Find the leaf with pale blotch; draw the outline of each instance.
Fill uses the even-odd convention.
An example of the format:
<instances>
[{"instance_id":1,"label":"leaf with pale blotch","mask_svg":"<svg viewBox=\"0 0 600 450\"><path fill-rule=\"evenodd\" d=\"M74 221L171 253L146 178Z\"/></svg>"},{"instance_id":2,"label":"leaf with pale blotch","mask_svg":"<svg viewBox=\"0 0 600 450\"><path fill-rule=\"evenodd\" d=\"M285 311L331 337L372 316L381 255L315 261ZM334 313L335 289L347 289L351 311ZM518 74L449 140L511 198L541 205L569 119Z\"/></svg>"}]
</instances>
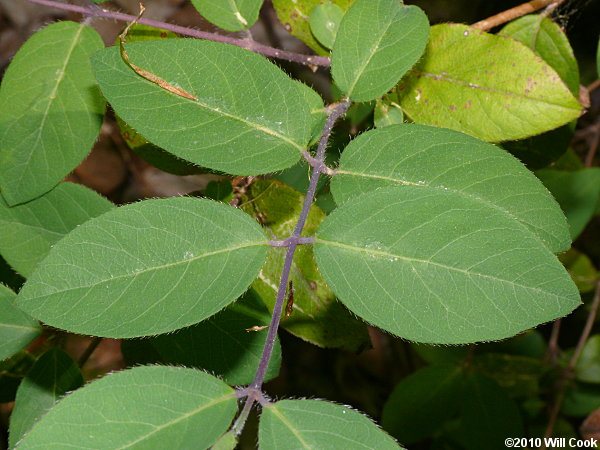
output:
<instances>
[{"instance_id":1,"label":"leaf with pale blotch","mask_svg":"<svg viewBox=\"0 0 600 450\"><path fill-rule=\"evenodd\" d=\"M29 202L15 206L10 207L0 198L0 253L14 269L24 276L30 276L34 268L46 255L54 244L73 229L91 218L106 212L114 207L112 203L97 193L83 186L70 183L62 183L44 195Z\"/></svg>"},{"instance_id":2,"label":"leaf with pale blotch","mask_svg":"<svg viewBox=\"0 0 600 450\"><path fill-rule=\"evenodd\" d=\"M350 310L368 322L401 337L418 342L454 344L503 339L540 324L566 315L580 304L579 293L566 271L553 254L526 227L506 213L480 200L456 191L444 191L433 186L405 186L381 188L349 200L329 215L319 228L314 246L318 267L330 287Z\"/></svg>"},{"instance_id":3,"label":"leaf with pale blotch","mask_svg":"<svg viewBox=\"0 0 600 450\"><path fill-rule=\"evenodd\" d=\"M596 285L596 281L600 278L599 273L588 256L574 248L570 248L566 253L559 254L559 259L568 271L581 293L585 293L593 291Z\"/></svg>"},{"instance_id":4,"label":"leaf with pale blotch","mask_svg":"<svg viewBox=\"0 0 600 450\"><path fill-rule=\"evenodd\" d=\"M56 404L62 396L81 387L84 382L80 369L70 356L61 350L57 349L52 349L40 356L21 383L16 395L15 404L11 417L9 435L10 448L14 448L19 440L29 431L42 416Z\"/></svg>"},{"instance_id":5,"label":"leaf with pale blotch","mask_svg":"<svg viewBox=\"0 0 600 450\"><path fill-rule=\"evenodd\" d=\"M310 24L310 17L312 12L315 8L323 3L323 0L273 0L273 6L282 25L288 32L302 41L319 55L329 55L329 49L320 44L315 38L311 31ZM331 0L331 3L339 7L345 12L355 0Z\"/></svg>"},{"instance_id":6,"label":"leaf with pale blotch","mask_svg":"<svg viewBox=\"0 0 600 450\"><path fill-rule=\"evenodd\" d=\"M253 380L260 361L262 351L268 331L252 332L246 331L255 326L269 326L271 316L259 299L249 291L246 295L216 315L198 324L173 333L143 339L122 341L122 351L128 365L156 363L200 368L219 375L230 385L250 384ZM278 341L276 341L265 380L269 380L278 376L281 363L281 349Z\"/></svg>"},{"instance_id":7,"label":"leaf with pale blotch","mask_svg":"<svg viewBox=\"0 0 600 450\"><path fill-rule=\"evenodd\" d=\"M396 95L387 95L382 98L377 100L374 111L374 124L376 128L382 128L386 126L400 124L404 123L404 114L398 102Z\"/></svg>"},{"instance_id":8,"label":"leaf with pale blotch","mask_svg":"<svg viewBox=\"0 0 600 450\"><path fill-rule=\"evenodd\" d=\"M38 323L15 306L14 305L16 294L4 285L0 284L0 361L9 358L25 348L41 333L41 327Z\"/></svg>"},{"instance_id":9,"label":"leaf with pale blotch","mask_svg":"<svg viewBox=\"0 0 600 450\"><path fill-rule=\"evenodd\" d=\"M340 23L344 15L344 10L335 4L333 3L318 4L312 11L309 19L311 32L318 41L320 43L327 48L332 48L333 46Z\"/></svg>"},{"instance_id":10,"label":"leaf with pale blotch","mask_svg":"<svg viewBox=\"0 0 600 450\"><path fill-rule=\"evenodd\" d=\"M264 0L192 0L192 3L202 16L212 23L225 30L230 31L238 31L246 29L254 25L258 18L260 9Z\"/></svg>"},{"instance_id":11,"label":"leaf with pale blotch","mask_svg":"<svg viewBox=\"0 0 600 450\"><path fill-rule=\"evenodd\" d=\"M355 139L343 152L337 172L332 181L332 192L337 203L342 203L352 196L384 186L395 185L429 186L444 191L456 191L475 198L512 216L524 224L554 252L566 251L571 243L567 223L557 203L539 181L517 160L496 147L455 131L414 124L402 124L367 132Z\"/></svg>"},{"instance_id":12,"label":"leaf with pale blotch","mask_svg":"<svg viewBox=\"0 0 600 450\"><path fill-rule=\"evenodd\" d=\"M382 424L384 428L404 444L411 444L432 436L438 430L444 426L444 422L454 417L459 412L459 404L463 382L463 374L458 365L435 365L421 369L405 378L397 385L385 404L382 414Z\"/></svg>"},{"instance_id":13,"label":"leaf with pale blotch","mask_svg":"<svg viewBox=\"0 0 600 450\"><path fill-rule=\"evenodd\" d=\"M422 59L397 86L403 111L416 122L462 131L484 140L493 142L519 139L554 129L575 119L581 114L582 107L555 71L528 48L515 40L490 34L459 24L440 24L432 27L429 43Z\"/></svg>"},{"instance_id":14,"label":"leaf with pale blotch","mask_svg":"<svg viewBox=\"0 0 600 450\"><path fill-rule=\"evenodd\" d=\"M403 448L368 418L362 414L350 408L325 401L304 399L306 400L284 400L264 406L259 423L259 447L266 450L289 449L321 449L346 448L351 449L360 448L381 450Z\"/></svg>"},{"instance_id":15,"label":"leaf with pale blotch","mask_svg":"<svg viewBox=\"0 0 600 450\"><path fill-rule=\"evenodd\" d=\"M312 246L308 245L297 246L290 277L293 284L293 313L282 321L281 326L291 333L307 341L322 347L342 347L352 351L356 351L369 345L369 339L365 324L355 319L336 298L323 279L314 263ZM291 234L300 214L304 198L301 193L282 183L272 180L257 180L251 186L242 206L245 211L261 220L272 239L285 239ZM272 312L274 306L286 250L285 248L270 248L265 265L252 287ZM303 234L309 236L314 234L326 216L321 209L313 205L310 210Z\"/></svg>"},{"instance_id":16,"label":"leaf with pale blotch","mask_svg":"<svg viewBox=\"0 0 600 450\"><path fill-rule=\"evenodd\" d=\"M429 34L429 25L427 17L421 9L414 5L406 6L399 0L357 0L350 8L344 16L338 30L332 52L332 76L336 84L350 99L361 102L375 99L382 96L396 84L400 79L417 61L425 49Z\"/></svg>"},{"instance_id":17,"label":"leaf with pale blotch","mask_svg":"<svg viewBox=\"0 0 600 450\"><path fill-rule=\"evenodd\" d=\"M542 15L527 15L511 22L500 30L499 34L515 39L530 48L553 68L575 96L579 94L579 68L573 50L565 33L557 23Z\"/></svg>"},{"instance_id":18,"label":"leaf with pale blotch","mask_svg":"<svg viewBox=\"0 0 600 450\"><path fill-rule=\"evenodd\" d=\"M90 151L101 127L105 104L94 79L89 61L90 55L104 46L96 30L81 24L67 21L49 25L33 35L17 53L4 76L0 93L0 159L0 188L5 199L11 205L30 200L48 191L77 166Z\"/></svg>"},{"instance_id":19,"label":"leaf with pale blotch","mask_svg":"<svg viewBox=\"0 0 600 450\"><path fill-rule=\"evenodd\" d=\"M93 56L94 71L103 93L121 118L152 143L179 157L198 165L235 174L250 175L261 174L290 167L300 159L301 153L313 139L317 122L324 117L322 102L316 93L303 84L291 79L281 70L260 56L240 48L220 43L187 39L168 40L134 43L125 45L132 63L197 97L197 101L176 95L136 74L122 59L117 48L108 48Z\"/></svg>"},{"instance_id":20,"label":"leaf with pale blotch","mask_svg":"<svg viewBox=\"0 0 600 450\"><path fill-rule=\"evenodd\" d=\"M20 443L19 449L43 448L48 450L70 448L80 448L83 442L89 449L132 448L175 449L208 448L227 430L237 410L237 402L233 389L217 378L197 370L177 367L147 366L126 370L108 375L87 385L64 398L35 424Z\"/></svg>"},{"instance_id":21,"label":"leaf with pale blotch","mask_svg":"<svg viewBox=\"0 0 600 450\"><path fill-rule=\"evenodd\" d=\"M547 169L538 171L535 173L554 196L562 208L569 224L572 240L576 239L581 233L594 214L599 201L600 193L600 168L588 168L578 171L570 172Z\"/></svg>"},{"instance_id":22,"label":"leaf with pale blotch","mask_svg":"<svg viewBox=\"0 0 600 450\"><path fill-rule=\"evenodd\" d=\"M210 200L180 197L165 199L148 200L118 208L86 222L71 232L55 245L21 290L16 303L26 312L52 326L81 334L120 338L145 336L168 332L200 322L222 309L242 294L258 274L265 260L268 245L266 236L254 220L239 210Z\"/></svg>"}]
</instances>

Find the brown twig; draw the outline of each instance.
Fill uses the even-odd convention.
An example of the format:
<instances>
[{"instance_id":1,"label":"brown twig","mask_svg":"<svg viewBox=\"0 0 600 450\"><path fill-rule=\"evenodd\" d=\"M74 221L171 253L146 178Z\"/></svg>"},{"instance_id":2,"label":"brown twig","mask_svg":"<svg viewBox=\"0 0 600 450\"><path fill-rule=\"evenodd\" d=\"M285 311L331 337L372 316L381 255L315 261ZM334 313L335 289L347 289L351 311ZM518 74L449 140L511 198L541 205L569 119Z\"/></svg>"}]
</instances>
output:
<instances>
[{"instance_id":1,"label":"brown twig","mask_svg":"<svg viewBox=\"0 0 600 450\"><path fill-rule=\"evenodd\" d=\"M593 166L594 159L598 148L600 144L600 119L594 125L592 135L589 141L589 149L585 159L584 165L588 168Z\"/></svg>"},{"instance_id":2,"label":"brown twig","mask_svg":"<svg viewBox=\"0 0 600 450\"><path fill-rule=\"evenodd\" d=\"M311 66L330 67L330 59L326 57L300 54L286 51L264 45L248 39L239 39L185 27L150 19L140 19L138 23L164 29L179 34L196 38L234 45L265 56L280 59ZM127 22L132 22L136 17L132 15L125 14L113 11L105 10L94 4L86 6L81 6L68 4L53 0L24 0L32 3L52 7L81 14L86 16L107 18Z\"/></svg>"},{"instance_id":3,"label":"brown twig","mask_svg":"<svg viewBox=\"0 0 600 450\"><path fill-rule=\"evenodd\" d=\"M554 8L565 0L532 0L502 12L473 24L472 27L485 31L489 30L497 26L504 24L522 16L529 14L549 6L553 5Z\"/></svg>"},{"instance_id":4,"label":"brown twig","mask_svg":"<svg viewBox=\"0 0 600 450\"><path fill-rule=\"evenodd\" d=\"M544 437L549 439L553 434L555 425L564 399L566 384L573 376L574 370L592 330L600 302L600 280L597 280L595 292L589 314L574 352L567 366L564 370L556 385L558 393L556 397L551 411L550 416Z\"/></svg>"},{"instance_id":5,"label":"brown twig","mask_svg":"<svg viewBox=\"0 0 600 450\"><path fill-rule=\"evenodd\" d=\"M103 338L99 337L94 337L91 342L79 359L78 361L78 365L81 369L83 367L89 358L96 349L101 342Z\"/></svg>"}]
</instances>

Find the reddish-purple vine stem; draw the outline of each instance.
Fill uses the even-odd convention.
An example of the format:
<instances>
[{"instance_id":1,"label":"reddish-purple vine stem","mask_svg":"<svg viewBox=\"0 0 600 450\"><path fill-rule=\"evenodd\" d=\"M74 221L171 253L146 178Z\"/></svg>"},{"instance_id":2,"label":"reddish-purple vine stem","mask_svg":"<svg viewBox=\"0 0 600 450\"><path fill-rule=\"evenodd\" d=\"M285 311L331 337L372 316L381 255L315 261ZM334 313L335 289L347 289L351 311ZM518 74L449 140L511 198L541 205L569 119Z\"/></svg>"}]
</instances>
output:
<instances>
[{"instance_id":1,"label":"reddish-purple vine stem","mask_svg":"<svg viewBox=\"0 0 600 450\"><path fill-rule=\"evenodd\" d=\"M286 253L275 304L267 337L256 374L252 383L241 392L246 395L246 402L232 429L236 434L240 433L255 401L264 402L264 397L261 390L272 353L280 322L287 289L290 272L296 248L302 239L312 239L310 238L301 238L301 234L306 222L312 204L314 199L318 182L323 169L321 165L316 164L313 168L309 185L298 221L291 236L284 241L289 242ZM335 122L345 114L350 105L350 101L344 100L329 107L329 114L325 124L314 160L323 163L328 142Z\"/></svg>"},{"instance_id":2,"label":"reddish-purple vine stem","mask_svg":"<svg viewBox=\"0 0 600 450\"><path fill-rule=\"evenodd\" d=\"M312 55L306 55L282 50L264 45L249 39L240 39L194 29L155 20L141 18L138 23L164 29L179 34L196 38L234 45L265 56L302 64L316 66L329 67L330 63L330 58ZM62 3L54 0L24 0L32 3L52 7L81 14L86 16L95 17L100 17L127 22L132 22L136 17L132 15L121 13L114 11L105 10L95 5L81 6Z\"/></svg>"}]
</instances>

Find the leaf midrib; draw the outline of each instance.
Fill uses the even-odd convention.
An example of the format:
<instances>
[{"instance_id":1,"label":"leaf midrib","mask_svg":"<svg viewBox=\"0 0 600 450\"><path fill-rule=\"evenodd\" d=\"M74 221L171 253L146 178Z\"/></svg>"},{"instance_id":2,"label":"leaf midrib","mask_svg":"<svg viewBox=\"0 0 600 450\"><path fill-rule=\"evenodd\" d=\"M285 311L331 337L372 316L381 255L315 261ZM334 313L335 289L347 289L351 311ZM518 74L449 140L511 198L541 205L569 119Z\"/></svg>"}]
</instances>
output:
<instances>
[{"instance_id":1,"label":"leaf midrib","mask_svg":"<svg viewBox=\"0 0 600 450\"><path fill-rule=\"evenodd\" d=\"M354 176L388 181L402 185L433 188L445 192L453 192L483 203L507 215L517 222L537 230L542 229L514 215L508 210L484 198L451 187L434 185L429 183L417 183L402 179L380 175L361 173L338 169L335 174ZM544 246L551 249L550 244L537 234L534 233L535 237L542 242ZM554 239L558 240L560 239L548 232Z\"/></svg>"},{"instance_id":2,"label":"leaf midrib","mask_svg":"<svg viewBox=\"0 0 600 450\"><path fill-rule=\"evenodd\" d=\"M232 394L228 394L224 396L216 399L212 401L186 413L170 421L158 426L152 431L125 445L117 448L119 450L129 448L138 443L149 438L149 437L166 428L170 426L178 423L192 416L201 412L206 409L232 399Z\"/></svg>"},{"instance_id":3,"label":"leaf midrib","mask_svg":"<svg viewBox=\"0 0 600 450\"><path fill-rule=\"evenodd\" d=\"M26 297L27 299L42 298L50 295L54 295L79 289L83 289L92 288L98 285L116 280L125 278L136 277L141 274L154 271L189 263L204 258L245 248L251 248L249 247L268 245L268 241L263 241L261 242L246 243L240 245L205 253L191 258L164 264L159 266L153 266L137 271L101 280L91 284L79 286L72 286L66 289L56 291L35 297Z\"/></svg>"},{"instance_id":4,"label":"leaf midrib","mask_svg":"<svg viewBox=\"0 0 600 450\"><path fill-rule=\"evenodd\" d=\"M420 76L431 78L435 81L441 81L459 85L471 89L476 89L501 95L505 95L516 98L535 103L541 103L553 106L567 110L580 112L582 108L574 108L548 101L544 99L538 99L529 96L508 91L502 91L468 82L452 78L445 75L416 69L412 69L411 72L419 77ZM567 90L572 100L578 103L567 87ZM565 83L561 80L560 80L563 84Z\"/></svg>"},{"instance_id":5,"label":"leaf midrib","mask_svg":"<svg viewBox=\"0 0 600 450\"><path fill-rule=\"evenodd\" d=\"M325 240L320 238L315 238L315 244L319 243L324 245L328 245L362 253L366 253L376 257L387 258L396 258L411 263L415 262L438 267L450 271L461 273L467 276L475 276L487 279L515 287L519 287L529 291L535 291L556 298L565 298L553 292L546 291L536 287L529 286L477 272L473 272L424 259L417 258L413 258L401 255L394 254L384 251L364 248L338 242Z\"/></svg>"}]
</instances>

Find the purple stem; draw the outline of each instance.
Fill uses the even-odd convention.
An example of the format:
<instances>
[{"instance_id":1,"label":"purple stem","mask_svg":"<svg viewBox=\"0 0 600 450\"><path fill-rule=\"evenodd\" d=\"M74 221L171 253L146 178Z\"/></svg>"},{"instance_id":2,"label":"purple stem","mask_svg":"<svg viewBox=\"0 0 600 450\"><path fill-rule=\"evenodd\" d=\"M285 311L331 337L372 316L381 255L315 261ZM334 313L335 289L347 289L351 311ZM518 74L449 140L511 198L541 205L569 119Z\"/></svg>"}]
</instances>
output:
<instances>
[{"instance_id":1,"label":"purple stem","mask_svg":"<svg viewBox=\"0 0 600 450\"><path fill-rule=\"evenodd\" d=\"M240 47L253 52L266 56L302 64L325 67L330 67L330 58L312 55L307 55L281 50L261 44L249 39L239 39L231 37L180 26L150 19L141 18L138 23L168 30L176 33L201 39L224 43ZM52 0L24 0L29 2L73 12L93 17L102 17L127 22L131 22L136 19L136 16L105 10L95 5L82 6L67 4Z\"/></svg>"},{"instance_id":2,"label":"purple stem","mask_svg":"<svg viewBox=\"0 0 600 450\"><path fill-rule=\"evenodd\" d=\"M339 118L345 114L350 105L350 101L344 100L331 108L322 133L316 156L313 160L321 163L313 166L310 182L301 212L297 223L291 236L283 241L288 246L274 308L268 333L259 364L254 380L250 386L244 390L247 396L246 402L233 428L236 434L240 433L255 401L260 401L264 399L261 389L271 357L281 317L290 272L295 251L297 246L313 238L302 238L301 234L309 214L310 208L314 200L317 186L320 176L326 166L323 164L328 141L335 123Z\"/></svg>"}]
</instances>

